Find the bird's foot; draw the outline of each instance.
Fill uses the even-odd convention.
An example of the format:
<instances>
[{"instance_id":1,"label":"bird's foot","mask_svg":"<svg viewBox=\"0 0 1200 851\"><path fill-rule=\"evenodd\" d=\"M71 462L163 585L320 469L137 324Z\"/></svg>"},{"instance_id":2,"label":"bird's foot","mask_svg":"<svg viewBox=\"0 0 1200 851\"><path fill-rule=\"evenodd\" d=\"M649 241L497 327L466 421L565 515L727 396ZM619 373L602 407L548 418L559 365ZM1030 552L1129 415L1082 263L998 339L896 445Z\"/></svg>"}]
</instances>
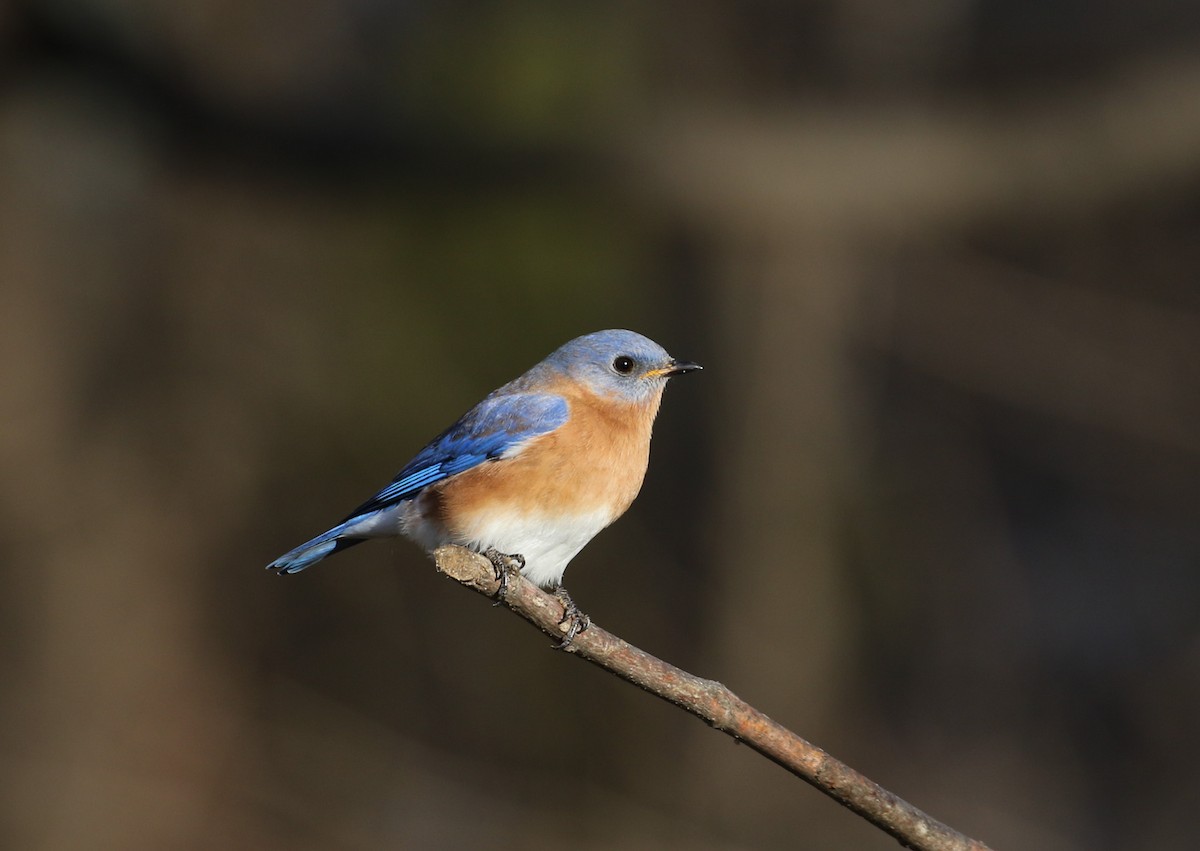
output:
<instances>
[{"instance_id":1,"label":"bird's foot","mask_svg":"<svg viewBox=\"0 0 1200 851\"><path fill-rule=\"evenodd\" d=\"M563 604L564 612L559 624L568 624L567 629L561 642L557 645L556 649L564 650L571 644L577 635L587 630L591 624L589 616L580 611L565 588L560 585L553 592L555 597Z\"/></svg>"},{"instance_id":2,"label":"bird's foot","mask_svg":"<svg viewBox=\"0 0 1200 851\"><path fill-rule=\"evenodd\" d=\"M507 594L510 575L520 572L525 566L525 558L518 554L503 554L493 547L490 547L481 554L491 562L499 586L493 596L494 601L493 605L498 607L505 599Z\"/></svg>"}]
</instances>

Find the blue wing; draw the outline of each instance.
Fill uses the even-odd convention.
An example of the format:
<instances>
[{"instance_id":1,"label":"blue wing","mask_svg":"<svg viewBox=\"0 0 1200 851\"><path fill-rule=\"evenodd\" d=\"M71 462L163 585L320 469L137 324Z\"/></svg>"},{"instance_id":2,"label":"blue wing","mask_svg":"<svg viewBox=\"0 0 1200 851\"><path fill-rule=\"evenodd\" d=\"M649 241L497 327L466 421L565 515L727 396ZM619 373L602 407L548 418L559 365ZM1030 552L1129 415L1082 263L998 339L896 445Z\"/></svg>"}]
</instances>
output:
<instances>
[{"instance_id":1,"label":"blue wing","mask_svg":"<svg viewBox=\"0 0 1200 851\"><path fill-rule=\"evenodd\" d=\"M490 397L484 400L426 446L398 473L390 484L347 516L347 521L412 498L427 486L512 451L530 439L555 430L567 421L569 410L567 402L560 396L548 394L516 394Z\"/></svg>"},{"instance_id":2,"label":"blue wing","mask_svg":"<svg viewBox=\"0 0 1200 851\"><path fill-rule=\"evenodd\" d=\"M295 573L334 553L364 540L361 524L368 524L375 515L417 495L423 489L446 478L517 450L527 441L555 430L567 421L569 410L566 400L556 394L531 394L489 396L426 446L398 473L391 483L348 515L340 524L282 556L267 567L285 573Z\"/></svg>"}]
</instances>

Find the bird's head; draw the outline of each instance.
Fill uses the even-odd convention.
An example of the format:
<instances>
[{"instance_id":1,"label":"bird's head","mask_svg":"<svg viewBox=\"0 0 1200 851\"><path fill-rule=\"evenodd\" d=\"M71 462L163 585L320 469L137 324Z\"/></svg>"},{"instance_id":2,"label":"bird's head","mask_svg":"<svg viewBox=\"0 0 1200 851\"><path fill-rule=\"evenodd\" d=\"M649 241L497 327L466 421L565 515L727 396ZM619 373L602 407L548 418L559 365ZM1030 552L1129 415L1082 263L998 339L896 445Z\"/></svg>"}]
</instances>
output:
<instances>
[{"instance_id":1,"label":"bird's head","mask_svg":"<svg viewBox=\"0 0 1200 851\"><path fill-rule=\"evenodd\" d=\"M579 337L565 344L549 356L547 362L598 395L613 396L630 403L642 403L657 397L670 377L702 369L701 365L672 358L661 346L643 335L627 330L604 330Z\"/></svg>"}]
</instances>

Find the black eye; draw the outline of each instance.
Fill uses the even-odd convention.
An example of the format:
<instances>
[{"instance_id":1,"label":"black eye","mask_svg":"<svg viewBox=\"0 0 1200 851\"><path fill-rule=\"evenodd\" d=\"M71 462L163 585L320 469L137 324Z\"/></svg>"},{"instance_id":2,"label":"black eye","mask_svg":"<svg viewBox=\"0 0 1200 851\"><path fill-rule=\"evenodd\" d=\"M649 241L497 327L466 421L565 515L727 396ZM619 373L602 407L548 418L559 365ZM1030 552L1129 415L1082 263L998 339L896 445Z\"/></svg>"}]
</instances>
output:
<instances>
[{"instance_id":1,"label":"black eye","mask_svg":"<svg viewBox=\"0 0 1200 851\"><path fill-rule=\"evenodd\" d=\"M620 374L627 375L633 370L634 362L632 358L628 356L622 355L615 358L612 365L613 369Z\"/></svg>"}]
</instances>

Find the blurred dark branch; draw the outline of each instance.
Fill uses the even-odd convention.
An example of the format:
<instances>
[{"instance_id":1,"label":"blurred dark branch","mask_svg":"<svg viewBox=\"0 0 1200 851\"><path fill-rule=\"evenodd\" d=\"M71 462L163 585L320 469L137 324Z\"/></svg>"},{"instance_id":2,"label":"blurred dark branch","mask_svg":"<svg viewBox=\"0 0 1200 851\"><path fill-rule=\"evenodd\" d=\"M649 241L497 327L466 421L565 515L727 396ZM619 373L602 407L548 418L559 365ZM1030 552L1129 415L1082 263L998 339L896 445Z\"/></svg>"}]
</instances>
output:
<instances>
[{"instance_id":1,"label":"blurred dark branch","mask_svg":"<svg viewBox=\"0 0 1200 851\"><path fill-rule=\"evenodd\" d=\"M716 681L703 679L678 669L593 624L575 638L566 651L587 660L698 717L785 768L897 839L902 845L921 851L986 851L987 846L944 825L767 717ZM505 605L552 638L560 639L565 631L562 602L516 575L510 578ZM448 546L433 553L438 571L490 598L499 587L490 561L464 548Z\"/></svg>"},{"instance_id":2,"label":"blurred dark branch","mask_svg":"<svg viewBox=\"0 0 1200 851\"><path fill-rule=\"evenodd\" d=\"M431 128L399 110L380 109L389 100L374 89L371 81L390 79L390 75L376 68L364 80L335 75L321 79L324 86L307 88L303 97L237 97L207 74L181 71L189 66L175 35L153 49L137 39L123 37L123 27L97 26L89 15L69 15L36 0L15 5L21 48L0 58L27 72L44 73L43 68L64 69L87 77L89 85L142 108L176 149L190 156L213 157L227 164L244 164L262 173L295 171L310 180L322 176L344 180L364 180L376 186L382 174L402 178L416 186L443 186L448 182L480 189L495 185L527 187L530 181L541 180L557 185L573 179L578 154L561 143L501 141ZM368 69L373 57L358 57ZM0 24L4 23L4 5L0 3ZM242 74L253 75L251 68L241 68Z\"/></svg>"},{"instance_id":3,"label":"blurred dark branch","mask_svg":"<svg viewBox=\"0 0 1200 851\"><path fill-rule=\"evenodd\" d=\"M1193 179L1200 167L1200 110L1180 108L1200 91L1200 65L1191 54L1149 61L1097 86L1093 80L1069 89L1047 92L1002 109L980 103L899 104L889 109L796 108L794 103L755 107L683 106L658 115L655 121L627 140L628 164L649 191L657 191L673 209L699 222L754 236L780 231L790 237L800 228L835 234L904 234L1009 218L1093 214L1096 206L1142 191Z\"/></svg>"}]
</instances>

